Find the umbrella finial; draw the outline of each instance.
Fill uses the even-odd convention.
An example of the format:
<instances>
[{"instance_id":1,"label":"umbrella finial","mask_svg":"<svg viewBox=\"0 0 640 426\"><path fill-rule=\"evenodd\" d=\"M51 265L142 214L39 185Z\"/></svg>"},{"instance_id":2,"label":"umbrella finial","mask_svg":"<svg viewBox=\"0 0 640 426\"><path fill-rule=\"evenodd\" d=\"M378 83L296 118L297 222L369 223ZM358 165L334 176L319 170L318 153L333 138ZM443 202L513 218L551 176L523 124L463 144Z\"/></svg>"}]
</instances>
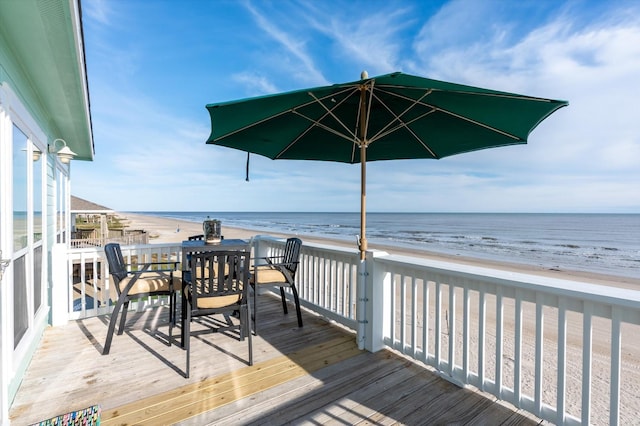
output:
<instances>
[{"instance_id":1,"label":"umbrella finial","mask_svg":"<svg viewBox=\"0 0 640 426\"><path fill-rule=\"evenodd\" d=\"M365 70L364 69L361 73L361 79L363 80L368 78L368 72Z\"/></svg>"}]
</instances>

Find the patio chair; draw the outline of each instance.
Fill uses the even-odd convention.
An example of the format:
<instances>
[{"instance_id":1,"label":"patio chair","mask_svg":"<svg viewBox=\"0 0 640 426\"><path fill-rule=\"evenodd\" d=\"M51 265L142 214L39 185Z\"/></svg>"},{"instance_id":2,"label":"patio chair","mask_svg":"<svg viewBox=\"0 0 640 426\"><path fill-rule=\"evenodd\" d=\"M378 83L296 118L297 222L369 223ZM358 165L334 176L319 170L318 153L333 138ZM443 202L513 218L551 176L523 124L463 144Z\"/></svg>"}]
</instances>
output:
<instances>
[{"instance_id":1,"label":"patio chair","mask_svg":"<svg viewBox=\"0 0 640 426\"><path fill-rule=\"evenodd\" d=\"M182 347L186 349L186 364L185 377L188 378L190 373L190 355L191 323L194 318L222 314L226 321L222 323L208 322L199 322L207 325L219 325L211 330L219 332L238 329L240 341L248 339L248 364L253 366L253 360L248 297L248 290L250 253L246 251L221 251L215 251L192 253L188 271L183 272ZM237 311L239 314L239 324L234 324L230 317Z\"/></svg>"},{"instance_id":2,"label":"patio chair","mask_svg":"<svg viewBox=\"0 0 640 426\"><path fill-rule=\"evenodd\" d=\"M190 241L200 240L204 240L204 234L199 234L197 235L189 236L188 239Z\"/></svg>"},{"instance_id":3,"label":"patio chair","mask_svg":"<svg viewBox=\"0 0 640 426\"><path fill-rule=\"evenodd\" d=\"M284 287L289 287L293 295L299 327L303 326L298 292L295 285L295 277L299 261L300 252L302 241L297 238L289 238L286 242L284 251L282 256L275 256L255 259L257 261L262 260L267 262L262 264L256 263L253 267L253 273L251 277L250 283L253 289L253 308L254 330L257 335L257 298L258 288L273 287L279 287L281 296L284 314L288 314L287 306Z\"/></svg>"},{"instance_id":4,"label":"patio chair","mask_svg":"<svg viewBox=\"0 0 640 426\"><path fill-rule=\"evenodd\" d=\"M178 263L173 261L165 262L140 263L133 265L125 264L120 245L116 243L108 243L104 248L109 267L109 271L115 286L118 298L110 319L107 336L103 350L103 356L109 353L118 313L122 310L118 335L123 333L126 321L126 317L130 301L150 296L159 296L168 295L170 303L170 322L172 326L175 322L175 314L176 299L175 291L180 287L179 277L174 276ZM138 270L132 271L128 270L127 266L136 266ZM169 332L169 345L171 340L171 326Z\"/></svg>"}]
</instances>

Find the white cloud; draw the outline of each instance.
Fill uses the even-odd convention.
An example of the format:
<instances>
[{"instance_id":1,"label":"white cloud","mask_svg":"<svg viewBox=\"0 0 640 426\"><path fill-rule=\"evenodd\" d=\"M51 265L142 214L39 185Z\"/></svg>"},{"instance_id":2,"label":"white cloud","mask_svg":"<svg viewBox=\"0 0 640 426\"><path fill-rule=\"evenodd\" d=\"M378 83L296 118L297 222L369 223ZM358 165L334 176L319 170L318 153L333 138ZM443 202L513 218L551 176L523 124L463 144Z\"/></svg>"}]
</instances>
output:
<instances>
[{"instance_id":1,"label":"white cloud","mask_svg":"<svg viewBox=\"0 0 640 426\"><path fill-rule=\"evenodd\" d=\"M322 85L329 83L317 68L311 53L307 49L306 44L302 38L298 35L288 33L253 6L249 3L245 3L247 10L251 13L260 29L285 49L285 51L293 56L294 60L287 62L290 66L290 72L296 76L300 81L307 82L307 84ZM278 61L282 61L282 57L278 57Z\"/></svg>"},{"instance_id":2,"label":"white cloud","mask_svg":"<svg viewBox=\"0 0 640 426\"><path fill-rule=\"evenodd\" d=\"M412 21L410 9L392 5L385 8L374 8L366 13L362 13L359 19L353 19L353 13L335 13L335 8L322 9L318 7L314 11L315 18L310 21L313 27L331 40L338 55L350 64L356 64L363 67L367 67L371 75L399 71L402 46L400 34ZM354 75L353 80L357 79L359 75Z\"/></svg>"},{"instance_id":3,"label":"white cloud","mask_svg":"<svg viewBox=\"0 0 640 426\"><path fill-rule=\"evenodd\" d=\"M234 81L236 81L246 87L248 92L256 96L260 95L277 93L279 91L273 82L272 82L265 76L255 72L245 71L233 75L232 77Z\"/></svg>"},{"instance_id":4,"label":"white cloud","mask_svg":"<svg viewBox=\"0 0 640 426\"><path fill-rule=\"evenodd\" d=\"M111 10L109 1L105 0L90 0L92 1L83 2L83 13L96 22L101 24L106 25L110 23L111 14Z\"/></svg>"}]
</instances>

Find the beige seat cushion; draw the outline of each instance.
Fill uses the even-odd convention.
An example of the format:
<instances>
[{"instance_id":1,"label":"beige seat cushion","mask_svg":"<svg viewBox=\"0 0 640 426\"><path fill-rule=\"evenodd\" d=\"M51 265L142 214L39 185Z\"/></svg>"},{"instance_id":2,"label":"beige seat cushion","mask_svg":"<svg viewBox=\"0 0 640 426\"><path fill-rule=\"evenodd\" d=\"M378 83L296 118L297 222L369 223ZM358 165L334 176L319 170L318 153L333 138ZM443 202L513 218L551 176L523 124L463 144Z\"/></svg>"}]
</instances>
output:
<instances>
[{"instance_id":1,"label":"beige seat cushion","mask_svg":"<svg viewBox=\"0 0 640 426\"><path fill-rule=\"evenodd\" d=\"M205 297L198 297L197 302L198 308L203 309L211 309L220 308L236 304L238 304L241 299L241 294L233 294L225 296Z\"/></svg>"},{"instance_id":2,"label":"beige seat cushion","mask_svg":"<svg viewBox=\"0 0 640 426\"><path fill-rule=\"evenodd\" d=\"M170 289L170 277L169 273L153 272L151 271L140 274L127 294L131 295L155 292L168 292ZM135 276L133 277L127 277L119 283L121 293ZM180 277L173 276L173 283L174 289L180 289Z\"/></svg>"},{"instance_id":3,"label":"beige seat cushion","mask_svg":"<svg viewBox=\"0 0 640 426\"><path fill-rule=\"evenodd\" d=\"M278 269L272 266L268 265L261 265L257 267L257 271L252 275L251 280L252 284L257 282L258 285L263 284L272 284L276 283L289 284L284 274ZM255 280L257 275L257 281Z\"/></svg>"}]
</instances>

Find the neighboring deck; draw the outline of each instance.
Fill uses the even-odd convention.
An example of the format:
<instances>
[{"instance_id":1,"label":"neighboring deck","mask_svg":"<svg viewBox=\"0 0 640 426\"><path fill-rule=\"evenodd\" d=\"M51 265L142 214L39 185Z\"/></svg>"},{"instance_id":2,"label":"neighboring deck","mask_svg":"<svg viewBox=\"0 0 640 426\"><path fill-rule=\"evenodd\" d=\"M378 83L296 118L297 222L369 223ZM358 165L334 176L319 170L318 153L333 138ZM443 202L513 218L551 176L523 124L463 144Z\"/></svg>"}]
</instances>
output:
<instances>
[{"instance_id":1,"label":"neighboring deck","mask_svg":"<svg viewBox=\"0 0 640 426\"><path fill-rule=\"evenodd\" d=\"M129 313L127 332L114 337L110 355L101 356L109 316L71 322L65 326L48 329L22 383L10 412L12 424L23 425L96 404L102 407L102 425L123 424L231 424L388 424L538 424L537 419L475 391L457 387L427 369L389 351L370 353L357 350L354 335L307 312L303 312L304 328L296 327L295 315L284 316L279 299L261 296L259 336L254 338L254 366L246 366L247 343L219 334L207 334L192 338L191 379L184 379L185 352L176 345L167 346L167 308L158 308L138 314Z\"/></svg>"}]
</instances>

